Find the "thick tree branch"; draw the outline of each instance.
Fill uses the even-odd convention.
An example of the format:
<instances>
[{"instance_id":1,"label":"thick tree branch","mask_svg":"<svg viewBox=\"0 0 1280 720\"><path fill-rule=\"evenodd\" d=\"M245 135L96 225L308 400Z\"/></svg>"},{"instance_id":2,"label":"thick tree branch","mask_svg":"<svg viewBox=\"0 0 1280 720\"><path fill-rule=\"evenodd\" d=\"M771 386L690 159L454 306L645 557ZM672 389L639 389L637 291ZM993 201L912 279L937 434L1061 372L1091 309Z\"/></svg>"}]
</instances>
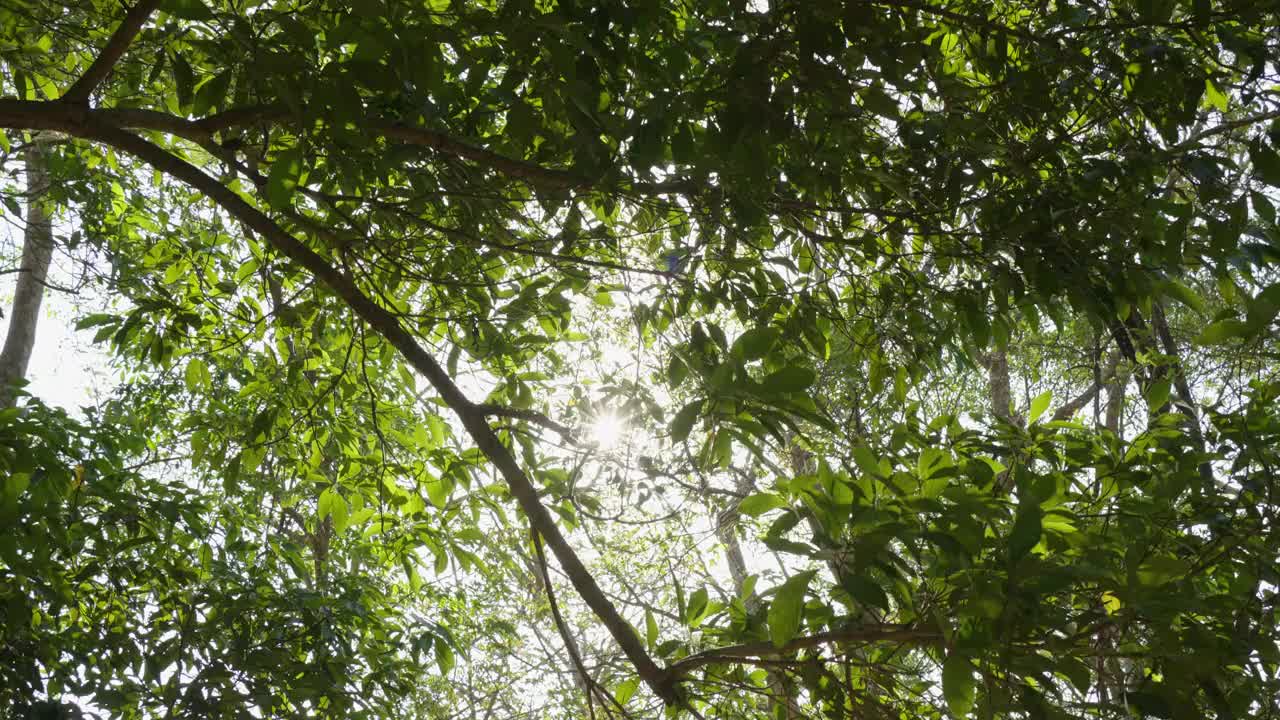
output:
<instances>
[{"instance_id":1,"label":"thick tree branch","mask_svg":"<svg viewBox=\"0 0 1280 720\"><path fill-rule=\"evenodd\" d=\"M126 51L150 16L159 6L162 0L140 0L128 12L123 20L99 54L84 73L61 97L61 101L71 103L86 103L92 93L107 76Z\"/></svg>"},{"instance_id":2,"label":"thick tree branch","mask_svg":"<svg viewBox=\"0 0 1280 720\"><path fill-rule=\"evenodd\" d=\"M711 664L761 659L829 644L842 643L903 642L933 643L941 639L940 632L903 625L874 625L835 630L797 638L780 648L769 642L751 643L712 649L691 655L669 666L668 672L676 676L683 675L699 667Z\"/></svg>"},{"instance_id":3,"label":"thick tree branch","mask_svg":"<svg viewBox=\"0 0 1280 720\"><path fill-rule=\"evenodd\" d=\"M406 144L429 148L488 167L507 176L546 187L561 188L585 187L590 181L569 171L543 167L531 162L515 159L456 138L446 133L398 121L366 116L357 123L364 130L378 136ZM209 141L215 134L229 129L269 123L287 124L297 119L292 111L282 105L263 105L235 108L198 120L189 120L157 111L141 109L113 109L100 111L105 122L128 128L163 131L200 143Z\"/></svg>"},{"instance_id":4,"label":"thick tree branch","mask_svg":"<svg viewBox=\"0 0 1280 720\"><path fill-rule=\"evenodd\" d=\"M132 155L161 172L197 190L245 226L258 233L278 251L311 272L399 352L430 383L459 418L469 435L506 481L511 492L535 530L551 548L577 592L598 617L630 660L642 680L666 703L678 702L671 676L656 665L633 630L603 592L539 500L536 488L508 448L500 440L483 413L469 400L435 358L422 347L391 312L374 302L354 281L251 204L195 166L140 137L105 122L92 110L67 104L8 100L0 102L0 127L19 129L47 129L106 144Z\"/></svg>"}]
</instances>

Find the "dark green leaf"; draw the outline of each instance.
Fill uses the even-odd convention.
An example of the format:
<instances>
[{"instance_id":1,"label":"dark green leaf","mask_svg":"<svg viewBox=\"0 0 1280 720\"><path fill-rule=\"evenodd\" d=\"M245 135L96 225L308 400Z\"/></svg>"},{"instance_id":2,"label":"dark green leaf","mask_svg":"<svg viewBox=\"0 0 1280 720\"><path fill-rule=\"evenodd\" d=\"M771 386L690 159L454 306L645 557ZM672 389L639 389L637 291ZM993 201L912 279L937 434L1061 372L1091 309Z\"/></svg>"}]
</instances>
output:
<instances>
[{"instance_id":1,"label":"dark green leaf","mask_svg":"<svg viewBox=\"0 0 1280 720\"><path fill-rule=\"evenodd\" d=\"M687 404L678 411L671 424L671 437L674 442L682 442L687 439L702 407L702 401L694 401Z\"/></svg>"},{"instance_id":2,"label":"dark green leaf","mask_svg":"<svg viewBox=\"0 0 1280 720\"><path fill-rule=\"evenodd\" d=\"M763 386L767 391L775 393L789 393L801 391L811 386L817 377L812 369L796 366L789 366L770 374L763 379Z\"/></svg>"},{"instance_id":3,"label":"dark green leaf","mask_svg":"<svg viewBox=\"0 0 1280 720\"><path fill-rule=\"evenodd\" d=\"M1040 540L1042 532L1042 513L1038 505L1033 503L1023 503L1018 509L1009 539L1009 551L1010 559L1015 562L1025 556Z\"/></svg>"},{"instance_id":4,"label":"dark green leaf","mask_svg":"<svg viewBox=\"0 0 1280 720\"><path fill-rule=\"evenodd\" d=\"M944 697L953 716L957 718L964 718L968 716L974 705L976 694L976 679L973 667L969 659L961 655L953 653L948 655L943 665L942 679Z\"/></svg>"}]
</instances>

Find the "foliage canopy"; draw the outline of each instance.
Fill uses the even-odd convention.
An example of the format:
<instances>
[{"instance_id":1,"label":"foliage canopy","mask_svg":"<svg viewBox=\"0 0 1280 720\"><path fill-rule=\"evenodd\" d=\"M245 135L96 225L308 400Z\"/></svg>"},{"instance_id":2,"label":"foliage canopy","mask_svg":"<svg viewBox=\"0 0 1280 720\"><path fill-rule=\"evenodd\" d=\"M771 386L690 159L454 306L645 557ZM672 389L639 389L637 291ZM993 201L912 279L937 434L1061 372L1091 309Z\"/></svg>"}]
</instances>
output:
<instances>
[{"instance_id":1,"label":"foliage canopy","mask_svg":"<svg viewBox=\"0 0 1280 720\"><path fill-rule=\"evenodd\" d=\"M0 137L7 170L39 163L47 188L4 181L8 215L54 214L62 251L88 260L86 280L106 301L77 322L113 353L122 382L109 399L71 414L27 395L0 416L0 701L16 717L650 717L1258 717L1278 714L1276 472L1280 459L1276 189L1280 184L1279 8L1274 0L1129 0L1107 3L941 0L810 2L264 0L75 0L0 3Z\"/></svg>"}]
</instances>

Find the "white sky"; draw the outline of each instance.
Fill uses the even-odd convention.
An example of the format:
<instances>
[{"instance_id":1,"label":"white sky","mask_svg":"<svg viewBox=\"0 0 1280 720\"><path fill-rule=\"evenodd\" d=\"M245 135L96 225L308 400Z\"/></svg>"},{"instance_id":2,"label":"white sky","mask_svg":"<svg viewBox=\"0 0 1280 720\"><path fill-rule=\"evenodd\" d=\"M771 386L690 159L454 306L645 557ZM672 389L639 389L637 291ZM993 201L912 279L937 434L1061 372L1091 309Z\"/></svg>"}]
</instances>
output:
<instances>
[{"instance_id":1,"label":"white sky","mask_svg":"<svg viewBox=\"0 0 1280 720\"><path fill-rule=\"evenodd\" d=\"M62 407L77 416L81 407L92 404L96 394L106 392L115 382L108 355L103 348L92 344L92 331L78 333L73 330L77 306L104 306L107 299L93 296L96 288L87 288L78 295L46 288L33 352L28 371L28 392L42 399L49 405ZM0 271L10 271L18 267L21 253L22 221L6 212L0 219ZM75 265L60 247L55 253L49 279L53 285L72 288L78 280ZM7 334L17 273L5 272L0 278L0 307L5 315L0 321L0 340ZM61 236L61 227L54 230Z\"/></svg>"}]
</instances>

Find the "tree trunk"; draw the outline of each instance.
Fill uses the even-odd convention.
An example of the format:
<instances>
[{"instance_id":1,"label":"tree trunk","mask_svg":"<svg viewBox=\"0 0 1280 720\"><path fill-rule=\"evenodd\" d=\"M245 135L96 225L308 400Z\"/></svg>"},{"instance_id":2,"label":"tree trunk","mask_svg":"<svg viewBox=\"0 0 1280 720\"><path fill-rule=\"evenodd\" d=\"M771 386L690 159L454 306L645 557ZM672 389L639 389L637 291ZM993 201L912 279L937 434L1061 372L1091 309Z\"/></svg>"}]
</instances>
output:
<instances>
[{"instance_id":1,"label":"tree trunk","mask_svg":"<svg viewBox=\"0 0 1280 720\"><path fill-rule=\"evenodd\" d=\"M1007 350L998 349L983 355L980 360L988 373L988 382L992 412L996 417L1005 422L1021 427L1025 424L1025 419L1012 408L1012 399Z\"/></svg>"},{"instance_id":2,"label":"tree trunk","mask_svg":"<svg viewBox=\"0 0 1280 720\"><path fill-rule=\"evenodd\" d=\"M25 379L34 344L47 275L51 260L53 247L51 220L43 202L48 189L47 161L44 150L34 142L26 148L24 155L27 178L27 204L22 255L7 335L0 356L0 409L12 407L17 401L17 384Z\"/></svg>"},{"instance_id":3,"label":"tree trunk","mask_svg":"<svg viewBox=\"0 0 1280 720\"><path fill-rule=\"evenodd\" d=\"M736 596L742 596L748 575L745 559L737 533L737 526L740 519L736 500L714 517L717 537L725 548L726 560ZM800 717L800 710L785 672L777 669L766 669L770 688L768 697L769 717L776 717L780 714L788 720L793 720ZM738 478L736 491L744 497L755 489L755 485L751 477L745 473ZM761 598L753 591L743 600L748 616L754 613L760 608Z\"/></svg>"},{"instance_id":4,"label":"tree trunk","mask_svg":"<svg viewBox=\"0 0 1280 720\"><path fill-rule=\"evenodd\" d=\"M1118 368L1112 381L1108 384L1105 411L1105 427L1113 433L1119 435L1121 431L1122 416L1125 397L1131 374L1128 364L1122 364Z\"/></svg>"}]
</instances>

